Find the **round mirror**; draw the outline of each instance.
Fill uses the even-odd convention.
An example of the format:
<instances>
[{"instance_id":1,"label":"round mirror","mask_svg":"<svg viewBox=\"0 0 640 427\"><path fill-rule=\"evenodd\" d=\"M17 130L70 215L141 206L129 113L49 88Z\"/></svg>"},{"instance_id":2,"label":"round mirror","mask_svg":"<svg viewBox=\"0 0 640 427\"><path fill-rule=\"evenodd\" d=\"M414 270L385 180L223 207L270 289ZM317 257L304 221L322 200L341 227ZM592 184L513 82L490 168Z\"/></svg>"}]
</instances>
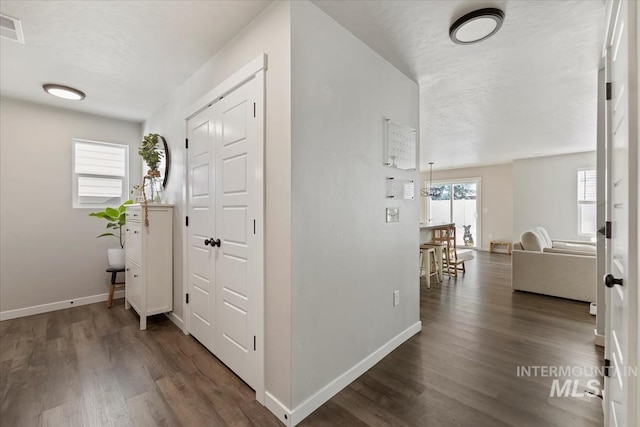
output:
<instances>
[{"instance_id":1,"label":"round mirror","mask_svg":"<svg viewBox=\"0 0 640 427\"><path fill-rule=\"evenodd\" d=\"M170 169L170 154L168 144L163 136L159 136L162 142L162 147L158 150L163 153L160 163L158 167L158 171L160 172L160 177L162 181L163 188L166 188L168 178Z\"/></svg>"}]
</instances>

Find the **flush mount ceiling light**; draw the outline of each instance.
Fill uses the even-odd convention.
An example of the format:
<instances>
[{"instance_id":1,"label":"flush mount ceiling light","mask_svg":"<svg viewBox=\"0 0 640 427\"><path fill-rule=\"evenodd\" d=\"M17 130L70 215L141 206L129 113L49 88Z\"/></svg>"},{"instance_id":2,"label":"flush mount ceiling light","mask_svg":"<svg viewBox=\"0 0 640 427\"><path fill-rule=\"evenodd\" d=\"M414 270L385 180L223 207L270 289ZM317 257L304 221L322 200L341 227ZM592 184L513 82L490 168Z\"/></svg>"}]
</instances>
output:
<instances>
[{"instance_id":1,"label":"flush mount ceiling light","mask_svg":"<svg viewBox=\"0 0 640 427\"><path fill-rule=\"evenodd\" d=\"M43 89L48 93L54 96L70 100L82 100L86 97L84 93L76 89L69 87L61 85L55 84L44 84Z\"/></svg>"},{"instance_id":2,"label":"flush mount ceiling light","mask_svg":"<svg viewBox=\"0 0 640 427\"><path fill-rule=\"evenodd\" d=\"M503 22L505 14L502 10L494 8L486 8L474 11L465 15L460 18L450 27L449 34L452 41L457 44L472 44L487 39L499 30Z\"/></svg>"}]
</instances>

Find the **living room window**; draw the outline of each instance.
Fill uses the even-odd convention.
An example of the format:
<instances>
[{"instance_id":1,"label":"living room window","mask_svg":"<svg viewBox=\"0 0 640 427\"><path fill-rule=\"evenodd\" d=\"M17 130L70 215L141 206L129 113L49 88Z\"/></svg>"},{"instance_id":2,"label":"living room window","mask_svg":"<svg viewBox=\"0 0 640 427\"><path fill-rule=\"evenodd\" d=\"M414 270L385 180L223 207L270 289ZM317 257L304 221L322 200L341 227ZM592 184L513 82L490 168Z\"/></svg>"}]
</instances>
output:
<instances>
[{"instance_id":1,"label":"living room window","mask_svg":"<svg viewBox=\"0 0 640 427\"><path fill-rule=\"evenodd\" d=\"M596 230L596 225L597 177L595 169L584 169L578 171L577 182L578 195L577 199L578 207L578 234L582 236L595 236Z\"/></svg>"},{"instance_id":2,"label":"living room window","mask_svg":"<svg viewBox=\"0 0 640 427\"><path fill-rule=\"evenodd\" d=\"M100 208L108 206L119 205L126 200L128 185L128 161L129 147L126 145L92 141L77 139L73 139L73 171L73 208Z\"/></svg>"}]
</instances>

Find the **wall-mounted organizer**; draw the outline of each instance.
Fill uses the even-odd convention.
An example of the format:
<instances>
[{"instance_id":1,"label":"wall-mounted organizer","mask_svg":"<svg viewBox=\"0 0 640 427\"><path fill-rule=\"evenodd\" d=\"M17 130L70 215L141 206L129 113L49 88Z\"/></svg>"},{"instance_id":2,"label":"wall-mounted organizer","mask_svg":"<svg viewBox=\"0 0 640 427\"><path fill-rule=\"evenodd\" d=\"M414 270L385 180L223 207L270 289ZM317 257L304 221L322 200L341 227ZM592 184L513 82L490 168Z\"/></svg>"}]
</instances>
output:
<instances>
[{"instance_id":1,"label":"wall-mounted organizer","mask_svg":"<svg viewBox=\"0 0 640 427\"><path fill-rule=\"evenodd\" d=\"M385 118L385 131L384 164L387 166L404 170L416 170L416 131L408 126L395 122L388 118Z\"/></svg>"},{"instance_id":2,"label":"wall-mounted organizer","mask_svg":"<svg viewBox=\"0 0 640 427\"><path fill-rule=\"evenodd\" d=\"M386 197L389 198L405 200L413 200L415 197L415 184L413 180L401 179L396 178L392 177L387 177L386 182Z\"/></svg>"}]
</instances>

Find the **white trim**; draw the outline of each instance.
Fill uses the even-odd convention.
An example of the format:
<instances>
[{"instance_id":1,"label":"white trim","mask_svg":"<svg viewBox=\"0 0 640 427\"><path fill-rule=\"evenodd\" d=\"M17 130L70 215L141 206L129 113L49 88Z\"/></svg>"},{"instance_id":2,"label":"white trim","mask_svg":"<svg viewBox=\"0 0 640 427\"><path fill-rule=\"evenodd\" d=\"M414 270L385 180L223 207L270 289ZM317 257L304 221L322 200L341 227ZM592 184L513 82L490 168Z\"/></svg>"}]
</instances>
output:
<instances>
[{"instance_id":1,"label":"white trim","mask_svg":"<svg viewBox=\"0 0 640 427\"><path fill-rule=\"evenodd\" d=\"M265 401L264 406L271 412L287 427L291 427L292 413L290 409L288 408L270 393L267 391L263 394L265 394Z\"/></svg>"},{"instance_id":2,"label":"white trim","mask_svg":"<svg viewBox=\"0 0 640 427\"><path fill-rule=\"evenodd\" d=\"M267 56L264 52L247 64L228 78L219 84L213 89L193 103L190 107L186 109L182 115L187 121L208 107L213 103L254 77L259 71L267 69Z\"/></svg>"},{"instance_id":3,"label":"white trim","mask_svg":"<svg viewBox=\"0 0 640 427\"><path fill-rule=\"evenodd\" d=\"M256 234L256 243L262 250L262 258L258 264L261 282L258 292L257 305L252 307L256 312L257 321L256 330L257 343L256 348L258 362L257 373L258 378L255 385L256 400L264 406L266 394L265 344L264 292L266 277L264 263L264 211L264 182L265 158L264 154L266 123L265 118L266 105L265 100L265 72L267 68L267 55L263 53L258 56L196 101L183 112L184 122L184 140L188 137L189 132L188 125L189 120L244 84L253 79L257 80L256 110L259 134L257 138L259 146L257 160L260 165L260 173L255 182L257 188L261 188L261 192L252 199L251 203L259 207L256 213L256 228L262 231ZM189 335L190 325L190 308L186 301L186 295L189 290L189 230L183 222L183 265L185 266L183 274L183 307L184 319L182 327L184 333ZM188 216L189 210L189 168L188 159L188 152L185 156L183 203Z\"/></svg>"},{"instance_id":4,"label":"white trim","mask_svg":"<svg viewBox=\"0 0 640 427\"><path fill-rule=\"evenodd\" d=\"M594 344L597 346L604 347L605 345L605 336L597 333L597 329L594 329Z\"/></svg>"},{"instance_id":5,"label":"white trim","mask_svg":"<svg viewBox=\"0 0 640 427\"><path fill-rule=\"evenodd\" d=\"M253 161L254 175L254 190L250 201L252 205L251 211L256 219L256 233L253 239L253 244L257 252L254 272L251 275L254 284L256 284L257 292L254 296L252 308L256 314L257 321L255 333L260 340L256 346L256 358L258 362L256 385L256 400L263 405L265 404L266 379L265 356L266 343L265 318L265 288L266 280L265 257L265 196L266 191L265 184L265 145L266 125L265 114L266 110L265 95L265 69L261 68L255 75L256 91L255 89L256 117L257 123L255 127L256 133L255 137L257 145L254 151Z\"/></svg>"},{"instance_id":6,"label":"white trim","mask_svg":"<svg viewBox=\"0 0 640 427\"><path fill-rule=\"evenodd\" d=\"M295 408L291 413L289 426L295 426L314 411L363 374L395 349L422 329L421 321L418 321L387 342L353 367L335 379ZM273 412L270 406L266 406Z\"/></svg>"},{"instance_id":7,"label":"white trim","mask_svg":"<svg viewBox=\"0 0 640 427\"><path fill-rule=\"evenodd\" d=\"M165 313L165 314L178 328L184 331L183 320L172 311L173 312Z\"/></svg>"},{"instance_id":8,"label":"white trim","mask_svg":"<svg viewBox=\"0 0 640 427\"><path fill-rule=\"evenodd\" d=\"M0 312L0 321L18 318L65 309L106 301L108 300L108 293L89 296L33 306L17 309L4 311ZM114 299L124 298L125 294L124 290L114 291Z\"/></svg>"}]
</instances>

